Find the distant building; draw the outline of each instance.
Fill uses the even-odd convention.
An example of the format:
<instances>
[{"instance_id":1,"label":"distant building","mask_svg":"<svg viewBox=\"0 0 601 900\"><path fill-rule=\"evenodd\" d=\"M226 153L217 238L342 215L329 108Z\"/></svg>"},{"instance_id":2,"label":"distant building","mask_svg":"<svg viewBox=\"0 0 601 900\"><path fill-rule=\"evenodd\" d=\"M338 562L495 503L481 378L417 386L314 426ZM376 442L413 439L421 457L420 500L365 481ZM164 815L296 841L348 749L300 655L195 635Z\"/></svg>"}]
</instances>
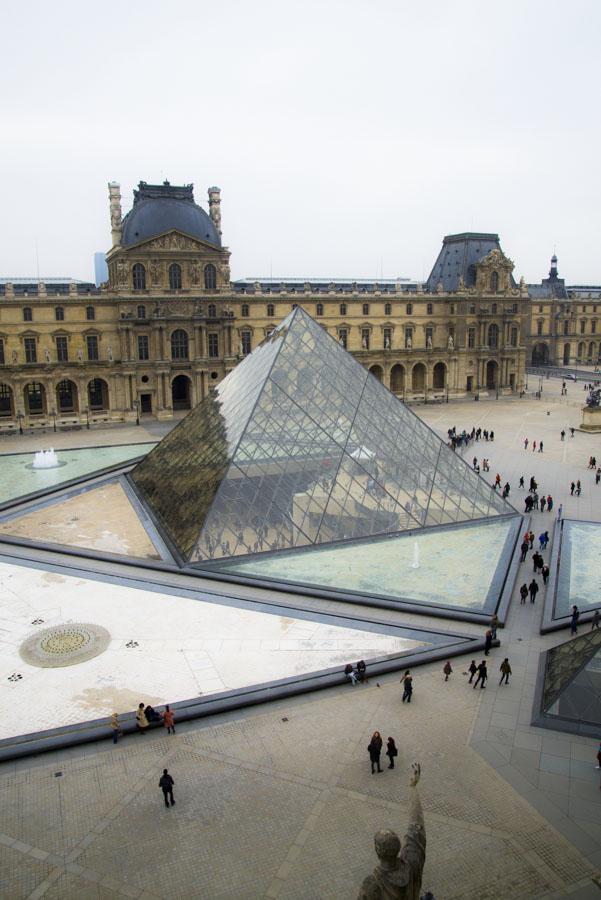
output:
<instances>
[{"instance_id":1,"label":"distant building","mask_svg":"<svg viewBox=\"0 0 601 900\"><path fill-rule=\"evenodd\" d=\"M95 283L96 287L100 287L100 285L108 281L108 267L106 261L106 256L104 252L95 252L94 257Z\"/></svg>"}]
</instances>

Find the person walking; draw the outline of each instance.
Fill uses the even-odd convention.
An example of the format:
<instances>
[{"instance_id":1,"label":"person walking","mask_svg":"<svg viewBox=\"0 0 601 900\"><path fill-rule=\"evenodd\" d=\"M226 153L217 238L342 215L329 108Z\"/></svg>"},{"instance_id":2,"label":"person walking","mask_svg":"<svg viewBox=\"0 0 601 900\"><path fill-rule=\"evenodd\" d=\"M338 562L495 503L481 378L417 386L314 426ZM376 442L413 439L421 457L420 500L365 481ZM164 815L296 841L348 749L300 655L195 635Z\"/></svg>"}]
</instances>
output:
<instances>
[{"instance_id":1,"label":"person walking","mask_svg":"<svg viewBox=\"0 0 601 900\"><path fill-rule=\"evenodd\" d=\"M411 701L413 688L412 685L412 677L410 673L410 670L406 670L400 682L403 684L403 689L402 702L407 701L409 704Z\"/></svg>"},{"instance_id":2,"label":"person walking","mask_svg":"<svg viewBox=\"0 0 601 900\"><path fill-rule=\"evenodd\" d=\"M535 452L536 450L537 444L536 440L534 440L532 446L532 452Z\"/></svg>"},{"instance_id":3,"label":"person walking","mask_svg":"<svg viewBox=\"0 0 601 900\"><path fill-rule=\"evenodd\" d=\"M550 572L549 566L546 564L544 564L541 570L544 585L546 586Z\"/></svg>"},{"instance_id":4,"label":"person walking","mask_svg":"<svg viewBox=\"0 0 601 900\"><path fill-rule=\"evenodd\" d=\"M159 786L163 793L165 806L169 808L169 799L171 802L171 806L175 805L173 794L174 780L166 768L165 768L159 782Z\"/></svg>"},{"instance_id":5,"label":"person walking","mask_svg":"<svg viewBox=\"0 0 601 900\"><path fill-rule=\"evenodd\" d=\"M485 656L488 656L492 645L492 632L489 628L485 634L485 647L484 652Z\"/></svg>"},{"instance_id":6,"label":"person walking","mask_svg":"<svg viewBox=\"0 0 601 900\"><path fill-rule=\"evenodd\" d=\"M481 688L482 689L486 687L485 683L488 677L486 662L483 660L477 668L478 675L472 689L476 689L479 683Z\"/></svg>"},{"instance_id":7,"label":"person walking","mask_svg":"<svg viewBox=\"0 0 601 900\"><path fill-rule=\"evenodd\" d=\"M492 640L496 640L497 636L497 632L499 621L497 614L496 613L491 617L490 624L489 622L492 635Z\"/></svg>"},{"instance_id":8,"label":"person walking","mask_svg":"<svg viewBox=\"0 0 601 900\"><path fill-rule=\"evenodd\" d=\"M543 495L540 499L540 511L544 513L546 502L546 497Z\"/></svg>"},{"instance_id":9,"label":"person walking","mask_svg":"<svg viewBox=\"0 0 601 900\"><path fill-rule=\"evenodd\" d=\"M543 453L543 441L541 440L539 444L539 448L538 451L539 453Z\"/></svg>"},{"instance_id":10,"label":"person walking","mask_svg":"<svg viewBox=\"0 0 601 900\"><path fill-rule=\"evenodd\" d=\"M524 443L524 449L527 450L528 446L528 438L525 438Z\"/></svg>"},{"instance_id":11,"label":"person walking","mask_svg":"<svg viewBox=\"0 0 601 900\"><path fill-rule=\"evenodd\" d=\"M374 774L374 766L377 766L377 770L380 774L382 771L380 764L380 758L383 742L379 732L375 731L373 734L367 749L369 753L371 765L371 773Z\"/></svg>"},{"instance_id":12,"label":"person walking","mask_svg":"<svg viewBox=\"0 0 601 900\"><path fill-rule=\"evenodd\" d=\"M137 729L140 734L144 735L149 726L149 723L146 717L145 712L144 703L140 703L137 710L136 715Z\"/></svg>"},{"instance_id":13,"label":"person walking","mask_svg":"<svg viewBox=\"0 0 601 900\"><path fill-rule=\"evenodd\" d=\"M561 434L560 432L561 437L561 441L564 441L565 437L565 430L562 429Z\"/></svg>"},{"instance_id":14,"label":"person walking","mask_svg":"<svg viewBox=\"0 0 601 900\"><path fill-rule=\"evenodd\" d=\"M580 613L577 606L573 605L572 609L571 620L570 626L571 634L576 634L577 630Z\"/></svg>"},{"instance_id":15,"label":"person walking","mask_svg":"<svg viewBox=\"0 0 601 900\"><path fill-rule=\"evenodd\" d=\"M522 475L519 480L519 488L522 489L525 487L524 478L524 476Z\"/></svg>"},{"instance_id":16,"label":"person walking","mask_svg":"<svg viewBox=\"0 0 601 900\"><path fill-rule=\"evenodd\" d=\"M570 433L572 438L574 438L575 430L575 428L574 427L570 427ZM567 394L567 389L566 392Z\"/></svg>"},{"instance_id":17,"label":"person walking","mask_svg":"<svg viewBox=\"0 0 601 900\"><path fill-rule=\"evenodd\" d=\"M505 658L500 666L501 678L499 685L503 684L504 679L505 680L505 684L509 685L509 676L512 672L510 664L508 658Z\"/></svg>"},{"instance_id":18,"label":"person walking","mask_svg":"<svg viewBox=\"0 0 601 900\"><path fill-rule=\"evenodd\" d=\"M524 562L526 559L529 548L529 545L528 540L525 539L522 543L520 548L521 552L521 555L520 562Z\"/></svg>"},{"instance_id":19,"label":"person walking","mask_svg":"<svg viewBox=\"0 0 601 900\"><path fill-rule=\"evenodd\" d=\"M573 497L575 489L576 486L574 481L572 481L570 487L570 493Z\"/></svg>"},{"instance_id":20,"label":"person walking","mask_svg":"<svg viewBox=\"0 0 601 900\"><path fill-rule=\"evenodd\" d=\"M595 474L595 484L597 485L600 483L601 479L601 467L598 467Z\"/></svg>"},{"instance_id":21,"label":"person walking","mask_svg":"<svg viewBox=\"0 0 601 900\"><path fill-rule=\"evenodd\" d=\"M558 508L557 517L557 521L560 522L562 521L562 516L563 506L561 503Z\"/></svg>"},{"instance_id":22,"label":"person walking","mask_svg":"<svg viewBox=\"0 0 601 900\"><path fill-rule=\"evenodd\" d=\"M535 537L534 532L530 531L528 536L529 542L529 546L530 550L532 550Z\"/></svg>"},{"instance_id":23,"label":"person walking","mask_svg":"<svg viewBox=\"0 0 601 900\"><path fill-rule=\"evenodd\" d=\"M533 578L528 588L530 596L530 603L535 604L536 596L539 590L539 586L535 579Z\"/></svg>"},{"instance_id":24,"label":"person walking","mask_svg":"<svg viewBox=\"0 0 601 900\"><path fill-rule=\"evenodd\" d=\"M174 714L169 705L166 705L165 710L163 714L163 722L168 734L170 733L175 734L174 719Z\"/></svg>"},{"instance_id":25,"label":"person walking","mask_svg":"<svg viewBox=\"0 0 601 900\"><path fill-rule=\"evenodd\" d=\"M387 737L387 745L386 754L389 759L389 769L394 769L394 759L398 754L398 750L395 743L394 739L391 737Z\"/></svg>"},{"instance_id":26,"label":"person walking","mask_svg":"<svg viewBox=\"0 0 601 900\"><path fill-rule=\"evenodd\" d=\"M596 769L600 769L601 767L601 741L600 743L597 754L597 762Z\"/></svg>"},{"instance_id":27,"label":"person walking","mask_svg":"<svg viewBox=\"0 0 601 900\"><path fill-rule=\"evenodd\" d=\"M576 485L576 490L575 492L578 497L581 495L581 484L580 480L577 480Z\"/></svg>"},{"instance_id":28,"label":"person walking","mask_svg":"<svg viewBox=\"0 0 601 900\"><path fill-rule=\"evenodd\" d=\"M452 668L451 664L449 660L447 660L443 668L443 672L445 676L445 681L446 683L449 679L450 674L452 674Z\"/></svg>"},{"instance_id":29,"label":"person walking","mask_svg":"<svg viewBox=\"0 0 601 900\"><path fill-rule=\"evenodd\" d=\"M591 630L599 629L600 617L600 613L599 609L595 609L591 621Z\"/></svg>"},{"instance_id":30,"label":"person walking","mask_svg":"<svg viewBox=\"0 0 601 900\"><path fill-rule=\"evenodd\" d=\"M528 586L525 582L521 587L520 590L521 604L525 604L526 598L528 595L529 590Z\"/></svg>"},{"instance_id":31,"label":"person walking","mask_svg":"<svg viewBox=\"0 0 601 900\"><path fill-rule=\"evenodd\" d=\"M118 715L115 711L111 716L110 722L110 726L112 731L112 738L113 744L117 744L119 736L123 736L118 718Z\"/></svg>"},{"instance_id":32,"label":"person walking","mask_svg":"<svg viewBox=\"0 0 601 900\"><path fill-rule=\"evenodd\" d=\"M468 669L468 670L470 674L469 682L467 683L471 684L475 674L477 673L478 669L474 659L472 660Z\"/></svg>"}]
</instances>

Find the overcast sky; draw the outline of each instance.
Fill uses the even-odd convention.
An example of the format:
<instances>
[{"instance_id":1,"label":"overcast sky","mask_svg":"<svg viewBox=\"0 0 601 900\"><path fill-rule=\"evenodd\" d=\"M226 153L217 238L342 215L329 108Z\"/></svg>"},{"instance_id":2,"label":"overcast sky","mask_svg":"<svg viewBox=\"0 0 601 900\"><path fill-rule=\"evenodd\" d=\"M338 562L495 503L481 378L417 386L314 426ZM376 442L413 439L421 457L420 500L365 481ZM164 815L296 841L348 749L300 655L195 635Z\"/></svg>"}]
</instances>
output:
<instances>
[{"instance_id":1,"label":"overcast sky","mask_svg":"<svg viewBox=\"0 0 601 900\"><path fill-rule=\"evenodd\" d=\"M232 277L268 275L426 278L445 234L470 230L499 232L504 251L516 262L515 275L534 282L546 274L553 249L558 253L560 273L571 283L601 283L599 60L600 0L506 0L502 5L473 0L274 0L79 2L22 2L2 5L0 71L0 276L30 276L41 275L93 279L93 252L110 248L107 181L120 181L125 214L137 181L194 183L196 200L206 207L206 188L221 186L223 239L232 252Z\"/></svg>"}]
</instances>

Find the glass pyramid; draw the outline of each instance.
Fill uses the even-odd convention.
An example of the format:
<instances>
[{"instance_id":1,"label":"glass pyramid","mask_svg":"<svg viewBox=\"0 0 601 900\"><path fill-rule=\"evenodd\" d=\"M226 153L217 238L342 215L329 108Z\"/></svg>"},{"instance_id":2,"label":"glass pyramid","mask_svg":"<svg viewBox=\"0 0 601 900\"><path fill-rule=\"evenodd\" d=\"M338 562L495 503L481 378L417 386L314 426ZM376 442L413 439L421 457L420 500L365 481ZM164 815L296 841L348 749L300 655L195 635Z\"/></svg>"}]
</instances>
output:
<instances>
[{"instance_id":1,"label":"glass pyramid","mask_svg":"<svg viewBox=\"0 0 601 900\"><path fill-rule=\"evenodd\" d=\"M131 471L130 479L183 562L197 563L362 538L517 513L406 406L396 398L301 308L297 308Z\"/></svg>"},{"instance_id":2,"label":"glass pyramid","mask_svg":"<svg viewBox=\"0 0 601 900\"><path fill-rule=\"evenodd\" d=\"M548 651L543 688L542 711L545 716L556 717L583 725L601 725L601 630L598 629L578 636L563 644Z\"/></svg>"}]
</instances>

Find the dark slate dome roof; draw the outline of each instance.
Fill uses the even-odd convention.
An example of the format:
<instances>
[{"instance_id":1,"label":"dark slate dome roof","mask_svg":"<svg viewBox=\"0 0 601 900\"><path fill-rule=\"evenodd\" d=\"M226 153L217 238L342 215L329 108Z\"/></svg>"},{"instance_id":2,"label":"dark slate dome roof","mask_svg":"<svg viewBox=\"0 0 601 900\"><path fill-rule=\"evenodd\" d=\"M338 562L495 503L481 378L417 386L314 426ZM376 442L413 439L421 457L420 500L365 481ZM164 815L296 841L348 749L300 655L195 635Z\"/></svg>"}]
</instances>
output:
<instances>
[{"instance_id":1,"label":"dark slate dome roof","mask_svg":"<svg viewBox=\"0 0 601 900\"><path fill-rule=\"evenodd\" d=\"M134 204L131 210L123 219L122 234L122 245L127 247L152 238L174 229L221 248L220 236L210 216L194 202L193 185L173 186L166 182L162 185L149 185L144 182L140 182L138 189L134 191Z\"/></svg>"}]
</instances>

